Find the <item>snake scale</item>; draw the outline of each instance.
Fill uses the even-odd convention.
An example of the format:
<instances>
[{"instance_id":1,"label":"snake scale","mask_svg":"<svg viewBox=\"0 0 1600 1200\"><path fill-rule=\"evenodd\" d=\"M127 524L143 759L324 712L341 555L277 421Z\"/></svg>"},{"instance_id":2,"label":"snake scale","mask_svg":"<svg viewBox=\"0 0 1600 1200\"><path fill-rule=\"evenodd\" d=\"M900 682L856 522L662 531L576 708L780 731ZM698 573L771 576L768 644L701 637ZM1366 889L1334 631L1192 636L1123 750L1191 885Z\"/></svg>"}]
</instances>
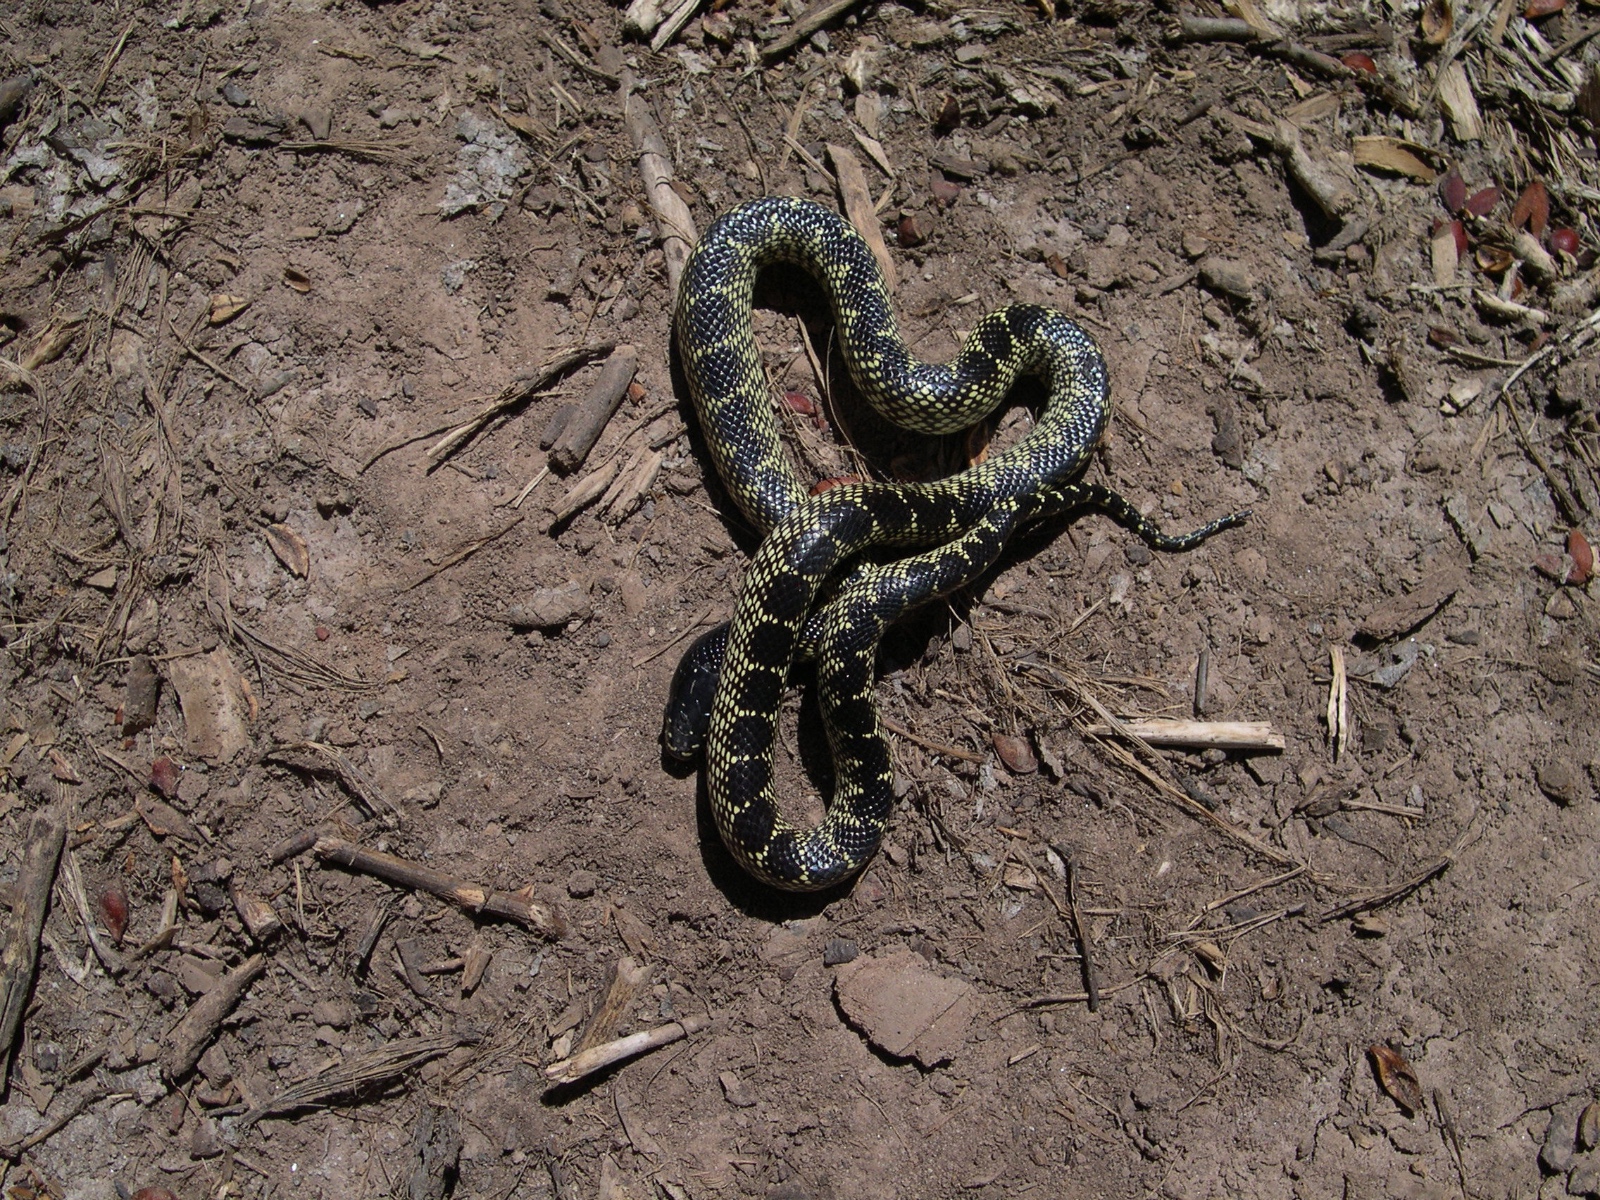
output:
<instances>
[{"instance_id":1,"label":"snake scale","mask_svg":"<svg viewBox=\"0 0 1600 1200\"><path fill-rule=\"evenodd\" d=\"M830 887L857 873L876 852L893 805L893 773L873 694L877 646L884 630L905 611L975 579L995 562L1015 529L1078 507L1100 509L1160 550L1184 550L1247 516L1237 512L1181 537L1166 536L1119 495L1096 485L1073 483L1105 428L1110 409L1105 361L1090 335L1064 315L1038 305L1014 304L982 318L950 364L924 363L911 356L898 330L881 271L863 239L836 213L811 201L773 196L741 204L713 222L688 259L680 286L674 323L682 364L710 453L729 494L765 537L749 567L731 624L699 640L680 663L664 723L665 752L688 759L705 743L707 791L714 820L731 855L753 876L780 889L804 891ZM956 475L928 484L851 483L809 496L785 455L752 325L752 295L758 272L779 261L797 264L820 281L830 299L842 354L858 391L890 421L923 434L950 433L969 427L996 409L1021 375L1042 376L1049 393L1035 425L1016 445ZM835 767L835 793L822 823L802 829L783 818L772 781L775 731L786 678L801 655L816 659L819 698Z\"/></svg>"}]
</instances>

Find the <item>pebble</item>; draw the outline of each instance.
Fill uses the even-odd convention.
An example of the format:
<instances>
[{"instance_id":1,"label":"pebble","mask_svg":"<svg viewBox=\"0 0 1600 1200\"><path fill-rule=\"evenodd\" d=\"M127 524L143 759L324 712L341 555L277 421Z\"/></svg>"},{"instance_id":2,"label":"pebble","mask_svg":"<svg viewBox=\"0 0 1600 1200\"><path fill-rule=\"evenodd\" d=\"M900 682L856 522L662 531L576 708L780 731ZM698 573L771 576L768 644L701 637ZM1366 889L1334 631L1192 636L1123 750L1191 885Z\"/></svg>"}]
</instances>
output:
<instances>
[{"instance_id":1,"label":"pebble","mask_svg":"<svg viewBox=\"0 0 1600 1200\"><path fill-rule=\"evenodd\" d=\"M1578 771L1564 759L1552 759L1538 766L1536 773L1539 787L1552 801L1563 807L1568 807L1578 802L1582 797L1584 788Z\"/></svg>"},{"instance_id":2,"label":"pebble","mask_svg":"<svg viewBox=\"0 0 1600 1200\"><path fill-rule=\"evenodd\" d=\"M253 102L250 94L243 89L236 83L231 80L224 84L221 90L224 99L231 105L242 108L247 107Z\"/></svg>"},{"instance_id":3,"label":"pebble","mask_svg":"<svg viewBox=\"0 0 1600 1200\"><path fill-rule=\"evenodd\" d=\"M594 611L586 586L574 579L558 587L536 589L523 604L512 605L506 612L505 621L515 627L532 627L540 629L557 629L577 620L587 619Z\"/></svg>"},{"instance_id":4,"label":"pebble","mask_svg":"<svg viewBox=\"0 0 1600 1200\"><path fill-rule=\"evenodd\" d=\"M859 954L858 944L853 940L841 938L835 938L829 940L823 951L823 963L827 966L832 966L853 961Z\"/></svg>"},{"instance_id":5,"label":"pebble","mask_svg":"<svg viewBox=\"0 0 1600 1200\"><path fill-rule=\"evenodd\" d=\"M570 898L579 899L588 898L595 893L597 886L597 880L594 872L584 869L574 871L569 877L566 885L566 889Z\"/></svg>"}]
</instances>

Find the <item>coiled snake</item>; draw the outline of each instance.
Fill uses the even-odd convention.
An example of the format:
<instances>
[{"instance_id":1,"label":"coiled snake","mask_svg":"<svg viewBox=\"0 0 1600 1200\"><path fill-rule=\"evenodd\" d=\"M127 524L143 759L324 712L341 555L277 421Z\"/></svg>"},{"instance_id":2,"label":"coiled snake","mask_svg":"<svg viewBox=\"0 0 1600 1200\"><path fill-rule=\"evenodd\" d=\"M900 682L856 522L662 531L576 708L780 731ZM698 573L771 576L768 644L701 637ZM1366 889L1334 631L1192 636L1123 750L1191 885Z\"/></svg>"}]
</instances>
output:
<instances>
[{"instance_id":1,"label":"coiled snake","mask_svg":"<svg viewBox=\"0 0 1600 1200\"><path fill-rule=\"evenodd\" d=\"M714 221L692 253L681 281L674 321L682 362L708 446L727 491L765 537L749 567L731 624L697 641L679 667L663 728L666 752L690 758L704 733L709 804L721 837L736 860L756 878L786 890L818 890L853 876L875 853L893 806L893 774L873 695L876 649L884 629L910 608L972 580L994 563L1012 532L1026 523L1077 508L1099 508L1161 550L1184 550L1249 515L1236 512L1182 537L1165 536L1118 494L1094 485L1073 484L1110 417L1106 365L1090 335L1060 313L1032 304L1011 305L981 319L952 363L935 365L913 359L900 336L880 269L863 239L835 213L810 201L776 197L744 203ZM831 301L841 350L858 391L889 420L920 433L949 433L971 426L994 410L1022 374L1043 376L1049 393L1036 424L1016 445L951 477L929 484L848 483L809 497L784 453L752 327L752 287L761 268L777 261L797 263L821 281ZM835 795L821 824L799 829L782 816L773 790L773 744L785 680L802 649L817 659L819 697L835 765ZM857 556L876 546L922 551L897 560L861 562ZM834 594L814 612L829 582L849 566Z\"/></svg>"}]
</instances>

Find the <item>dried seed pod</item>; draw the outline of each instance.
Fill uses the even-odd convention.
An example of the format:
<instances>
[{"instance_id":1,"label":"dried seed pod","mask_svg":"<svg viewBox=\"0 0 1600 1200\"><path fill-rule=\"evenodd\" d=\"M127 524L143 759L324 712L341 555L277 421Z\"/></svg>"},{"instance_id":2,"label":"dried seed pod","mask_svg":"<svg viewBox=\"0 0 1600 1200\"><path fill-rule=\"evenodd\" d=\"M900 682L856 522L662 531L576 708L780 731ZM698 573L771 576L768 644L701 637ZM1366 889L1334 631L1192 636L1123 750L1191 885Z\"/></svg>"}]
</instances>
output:
<instances>
[{"instance_id":1,"label":"dried seed pod","mask_svg":"<svg viewBox=\"0 0 1600 1200\"><path fill-rule=\"evenodd\" d=\"M1376 75L1377 67L1371 56L1361 52L1354 51L1341 56L1340 61L1343 65L1353 70Z\"/></svg>"},{"instance_id":2,"label":"dried seed pod","mask_svg":"<svg viewBox=\"0 0 1600 1200\"><path fill-rule=\"evenodd\" d=\"M1567 227L1559 227L1550 231L1549 238L1550 248L1556 252L1575 255L1580 251L1580 237L1574 229Z\"/></svg>"},{"instance_id":3,"label":"dried seed pod","mask_svg":"<svg viewBox=\"0 0 1600 1200\"><path fill-rule=\"evenodd\" d=\"M1566 550L1573 562L1573 570L1568 581L1577 586L1584 586L1593 575L1594 561L1593 551L1584 535L1579 529L1574 528L1569 531L1566 541Z\"/></svg>"},{"instance_id":4,"label":"dried seed pod","mask_svg":"<svg viewBox=\"0 0 1600 1200\"><path fill-rule=\"evenodd\" d=\"M991 740L997 755L1008 770L1016 774L1028 774L1038 771L1038 761L1026 739L1012 735L997 733L992 736Z\"/></svg>"},{"instance_id":5,"label":"dried seed pod","mask_svg":"<svg viewBox=\"0 0 1600 1200\"><path fill-rule=\"evenodd\" d=\"M123 939L128 919L128 903L126 895L118 885L112 885L104 890L99 897L97 904L103 924L114 940L120 945Z\"/></svg>"},{"instance_id":6,"label":"dried seed pod","mask_svg":"<svg viewBox=\"0 0 1600 1200\"><path fill-rule=\"evenodd\" d=\"M1441 179L1439 184L1441 200L1452 215L1458 214L1462 211L1467 197L1466 186L1458 169L1453 167Z\"/></svg>"},{"instance_id":7,"label":"dried seed pod","mask_svg":"<svg viewBox=\"0 0 1600 1200\"><path fill-rule=\"evenodd\" d=\"M1422 1109L1424 1102L1422 1088L1412 1065L1399 1053L1388 1046L1376 1044L1368 1047L1368 1054L1380 1085L1389 1096L1405 1111L1407 1116L1413 1116Z\"/></svg>"},{"instance_id":8,"label":"dried seed pod","mask_svg":"<svg viewBox=\"0 0 1600 1200\"><path fill-rule=\"evenodd\" d=\"M1478 191L1467 197L1463 204L1464 210L1478 217L1485 217L1492 211L1499 202L1501 193L1496 186L1489 186Z\"/></svg>"}]
</instances>

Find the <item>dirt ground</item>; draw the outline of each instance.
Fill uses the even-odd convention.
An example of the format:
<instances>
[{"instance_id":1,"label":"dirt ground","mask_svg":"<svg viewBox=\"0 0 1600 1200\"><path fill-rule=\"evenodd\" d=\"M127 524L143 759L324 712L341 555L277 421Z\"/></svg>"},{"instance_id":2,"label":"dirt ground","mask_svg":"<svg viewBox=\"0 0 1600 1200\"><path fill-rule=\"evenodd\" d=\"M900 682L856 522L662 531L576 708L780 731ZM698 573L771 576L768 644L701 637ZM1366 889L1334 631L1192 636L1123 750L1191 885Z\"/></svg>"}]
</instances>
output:
<instances>
[{"instance_id":1,"label":"dirt ground","mask_svg":"<svg viewBox=\"0 0 1600 1200\"><path fill-rule=\"evenodd\" d=\"M1596 633L1581 526L1596 514L1595 147L1592 10L1526 17L1512 6L1387 14L1282 5L1176 40L1177 13L1133 3L861 4L785 50L803 4L732 0L649 48L610 5L256 0L20 1L1 14L0 331L0 874L15 911L0 977L27 953L24 856L64 817L67 837L0 1108L0 1183L7 1197L420 1197L1404 1197L1600 1195L1600 942L1596 938ZM737 201L777 192L838 204L841 161L863 170L898 278L895 302L915 352L944 359L981 314L1012 300L1060 307L1094 334L1110 362L1116 419L1089 472L1176 532L1244 506L1254 517L1186 556L1153 554L1102 516L1052 522L1019 538L995 572L891 632L878 685L903 793L882 854L841 893L787 898L746 881L716 839L697 772L668 767L656 742L667 684L690 635L729 616L755 538L716 484L669 345L668 251L623 110L631 86L698 229ZM756 322L803 474L862 470L837 431L856 431L879 478L959 465L965 449L881 430L853 404L816 289L773 271ZM637 349L635 384L580 467L545 476L547 424L594 388L613 343ZM1195 718L1269 723L1282 751L1148 747L1093 727L1105 716ZM779 761L796 813L821 813L827 758L803 687L786 710ZM587 1045L687 1025L691 1035L562 1087L544 1069ZM479 890L458 903L335 863L336 838ZM1477 98L1478 137L1438 97L1453 63ZM611 490L560 521L568 491L598 469ZM1270 20L1286 38L1244 44L1237 26ZM515 402L440 445L499 395ZM551 380L540 365L589 347Z\"/></svg>"}]
</instances>

